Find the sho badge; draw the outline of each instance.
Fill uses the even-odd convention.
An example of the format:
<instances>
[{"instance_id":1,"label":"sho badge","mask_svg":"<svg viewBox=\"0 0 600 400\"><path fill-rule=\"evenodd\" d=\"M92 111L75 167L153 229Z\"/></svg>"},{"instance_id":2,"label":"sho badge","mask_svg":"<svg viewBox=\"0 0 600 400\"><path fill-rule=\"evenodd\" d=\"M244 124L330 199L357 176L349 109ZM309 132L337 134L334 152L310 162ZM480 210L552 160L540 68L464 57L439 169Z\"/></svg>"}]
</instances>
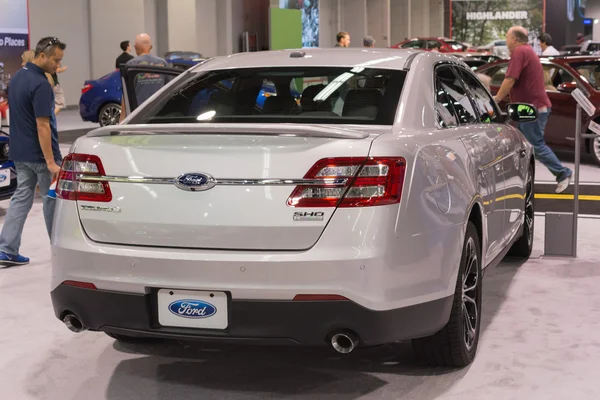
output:
<instances>
[{"instance_id":1,"label":"sho badge","mask_svg":"<svg viewBox=\"0 0 600 400\"><path fill-rule=\"evenodd\" d=\"M122 210L118 207L105 207L95 206L81 205L80 208L83 211L90 211L105 212L109 212L118 213Z\"/></svg>"},{"instance_id":2,"label":"sho badge","mask_svg":"<svg viewBox=\"0 0 600 400\"><path fill-rule=\"evenodd\" d=\"M293 218L294 221L323 221L324 219L324 212L295 212Z\"/></svg>"}]
</instances>

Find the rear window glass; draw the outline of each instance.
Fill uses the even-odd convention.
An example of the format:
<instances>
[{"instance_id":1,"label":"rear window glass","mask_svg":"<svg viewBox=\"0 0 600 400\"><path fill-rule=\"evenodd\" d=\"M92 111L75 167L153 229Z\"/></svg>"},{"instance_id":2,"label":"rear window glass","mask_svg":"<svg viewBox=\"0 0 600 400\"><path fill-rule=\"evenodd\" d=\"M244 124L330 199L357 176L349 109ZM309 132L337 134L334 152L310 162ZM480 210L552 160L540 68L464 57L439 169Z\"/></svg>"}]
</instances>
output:
<instances>
[{"instance_id":1,"label":"rear window glass","mask_svg":"<svg viewBox=\"0 0 600 400\"><path fill-rule=\"evenodd\" d=\"M295 123L392 125L405 79L405 71L379 69L360 67L348 68L314 67L292 68L270 68L226 70L193 73L188 79L180 80L155 100L143 108L131 123L188 123L217 122L272 123L291 122Z\"/></svg>"},{"instance_id":2,"label":"rear window glass","mask_svg":"<svg viewBox=\"0 0 600 400\"><path fill-rule=\"evenodd\" d=\"M600 89L600 62L593 61L591 62L573 63L569 64L584 78L596 89Z\"/></svg>"}]
</instances>

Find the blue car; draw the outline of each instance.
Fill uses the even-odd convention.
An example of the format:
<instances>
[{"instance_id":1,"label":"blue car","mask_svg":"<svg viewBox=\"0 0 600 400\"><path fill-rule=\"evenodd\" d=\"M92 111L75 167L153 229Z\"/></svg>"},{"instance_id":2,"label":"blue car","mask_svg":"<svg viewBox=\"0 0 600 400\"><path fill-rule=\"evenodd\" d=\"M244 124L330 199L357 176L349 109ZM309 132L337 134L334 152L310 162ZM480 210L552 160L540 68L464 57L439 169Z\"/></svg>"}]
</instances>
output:
<instances>
[{"instance_id":1,"label":"blue car","mask_svg":"<svg viewBox=\"0 0 600 400\"><path fill-rule=\"evenodd\" d=\"M15 191L17 186L17 176L14 162L9 160L9 136L2 132L0 134L0 200L5 200L11 198Z\"/></svg>"},{"instance_id":2,"label":"blue car","mask_svg":"<svg viewBox=\"0 0 600 400\"><path fill-rule=\"evenodd\" d=\"M120 70L115 70L97 80L89 80L85 81L79 103L80 115L83 120L98 123L102 126L114 125L119 122L121 110L122 88Z\"/></svg>"}]
</instances>

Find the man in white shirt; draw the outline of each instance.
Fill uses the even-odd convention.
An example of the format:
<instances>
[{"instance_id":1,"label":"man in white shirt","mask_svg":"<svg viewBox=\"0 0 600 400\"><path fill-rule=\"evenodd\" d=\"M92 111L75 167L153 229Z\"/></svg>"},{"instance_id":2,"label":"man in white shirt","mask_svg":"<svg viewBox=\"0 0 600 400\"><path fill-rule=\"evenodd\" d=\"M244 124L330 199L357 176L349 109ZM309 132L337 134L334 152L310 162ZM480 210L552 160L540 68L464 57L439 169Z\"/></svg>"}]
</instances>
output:
<instances>
[{"instance_id":1,"label":"man in white shirt","mask_svg":"<svg viewBox=\"0 0 600 400\"><path fill-rule=\"evenodd\" d=\"M540 46L542 50L542 56L556 56L560 55L559 51L555 48L552 45L552 39L551 35L547 33L543 33L539 38L540 42Z\"/></svg>"}]
</instances>

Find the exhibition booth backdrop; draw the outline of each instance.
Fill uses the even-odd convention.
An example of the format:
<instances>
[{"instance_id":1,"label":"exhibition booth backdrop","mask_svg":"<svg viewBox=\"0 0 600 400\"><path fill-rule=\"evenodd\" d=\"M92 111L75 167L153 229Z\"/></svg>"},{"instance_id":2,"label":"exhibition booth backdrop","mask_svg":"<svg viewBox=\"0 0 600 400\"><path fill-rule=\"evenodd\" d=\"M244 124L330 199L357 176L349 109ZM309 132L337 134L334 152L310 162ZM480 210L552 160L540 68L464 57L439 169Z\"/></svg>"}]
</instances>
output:
<instances>
[{"instance_id":1,"label":"exhibition booth backdrop","mask_svg":"<svg viewBox=\"0 0 600 400\"><path fill-rule=\"evenodd\" d=\"M591 39L590 27L585 27L584 23L586 15L587 2L583 0L445 0L445 12L447 24L445 29L446 35L471 44L475 46L483 46L497 40L503 40L507 29L514 25L522 25L530 31L530 41L536 50L540 51L537 38L541 32L550 33L553 38L554 47L559 48L565 45L575 44L579 33L586 34Z\"/></svg>"},{"instance_id":2,"label":"exhibition booth backdrop","mask_svg":"<svg viewBox=\"0 0 600 400\"><path fill-rule=\"evenodd\" d=\"M29 33L28 0L0 0L0 41L0 112L4 110L6 106L6 91L11 77L21 66L21 56L23 52L29 48Z\"/></svg>"}]
</instances>

